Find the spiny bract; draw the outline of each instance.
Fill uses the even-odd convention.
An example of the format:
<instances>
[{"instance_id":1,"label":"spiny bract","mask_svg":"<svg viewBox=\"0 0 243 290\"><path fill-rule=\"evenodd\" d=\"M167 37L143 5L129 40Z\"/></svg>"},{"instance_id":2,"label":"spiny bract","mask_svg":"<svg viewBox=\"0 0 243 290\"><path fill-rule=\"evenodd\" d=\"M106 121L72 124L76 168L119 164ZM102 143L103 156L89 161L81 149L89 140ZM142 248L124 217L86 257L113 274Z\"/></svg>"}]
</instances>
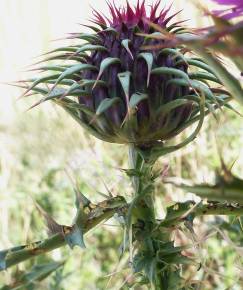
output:
<instances>
[{"instance_id":1,"label":"spiny bract","mask_svg":"<svg viewBox=\"0 0 243 290\"><path fill-rule=\"evenodd\" d=\"M201 59L185 57L186 50L182 47L166 47L166 40L161 40L161 35L167 31L174 34L185 33L185 29L180 26L181 21L170 24L176 14L169 16L170 7L159 11L160 0L150 7L150 13L146 12L145 1L139 1L135 7L131 7L128 2L124 7L118 8L114 4L108 3L111 16L109 19L94 9L94 22L96 26L88 26L94 33L75 33L68 37L82 42L77 45L62 47L50 52L51 56L43 61L61 60L62 64L45 66L40 69L52 73L36 79L27 88L25 94L31 91L40 93L45 96L39 103L51 99L61 106L77 120L81 125L98 138L108 142L125 144L132 143L136 145L149 147L156 143L160 143L177 135L194 122L199 121L196 131L188 138L194 139L200 128L205 115L224 103L228 96L213 94L208 85L207 80L219 83L213 72ZM201 72L189 72L189 66L201 68ZM154 49L157 44L163 45L162 49ZM54 84L51 88L47 89L46 84Z\"/></svg>"}]
</instances>

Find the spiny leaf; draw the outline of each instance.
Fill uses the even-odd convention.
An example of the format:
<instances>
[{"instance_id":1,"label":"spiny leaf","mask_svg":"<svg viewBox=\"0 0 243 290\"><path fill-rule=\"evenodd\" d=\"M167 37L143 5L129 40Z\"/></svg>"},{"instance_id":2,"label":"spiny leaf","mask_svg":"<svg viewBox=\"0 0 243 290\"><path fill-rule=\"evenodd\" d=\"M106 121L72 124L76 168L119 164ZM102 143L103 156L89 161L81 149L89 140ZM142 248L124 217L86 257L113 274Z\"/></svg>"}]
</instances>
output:
<instances>
[{"instance_id":1,"label":"spiny leaf","mask_svg":"<svg viewBox=\"0 0 243 290\"><path fill-rule=\"evenodd\" d=\"M43 217L45 218L48 230L48 235L51 236L55 234L63 232L62 231L62 226L57 223L37 202L35 202L35 204L37 208Z\"/></svg>"},{"instance_id":2,"label":"spiny leaf","mask_svg":"<svg viewBox=\"0 0 243 290\"><path fill-rule=\"evenodd\" d=\"M136 93L132 95L129 102L129 107L132 109L136 107L140 102L146 99L148 99L148 95L146 94Z\"/></svg>"},{"instance_id":3,"label":"spiny leaf","mask_svg":"<svg viewBox=\"0 0 243 290\"><path fill-rule=\"evenodd\" d=\"M80 210L80 207L84 208L89 206L91 202L85 195L83 195L81 191L76 189L75 192L75 197L76 195L75 201L75 205L78 211L79 208Z\"/></svg>"},{"instance_id":4,"label":"spiny leaf","mask_svg":"<svg viewBox=\"0 0 243 290\"><path fill-rule=\"evenodd\" d=\"M75 38L85 40L89 42L93 41L96 42L96 43L101 41L100 37L96 34L80 33L82 34L77 34L76 33Z\"/></svg>"},{"instance_id":5,"label":"spiny leaf","mask_svg":"<svg viewBox=\"0 0 243 290\"><path fill-rule=\"evenodd\" d=\"M120 59L116 58L108 57L103 60L102 61L100 65L99 73L97 77L97 81L99 80L105 70L111 65L115 64L119 64L121 63ZM93 89L96 86L97 82L95 82Z\"/></svg>"},{"instance_id":6,"label":"spiny leaf","mask_svg":"<svg viewBox=\"0 0 243 290\"><path fill-rule=\"evenodd\" d=\"M95 115L95 113L89 108L86 105L82 104L79 103L68 98L64 97L65 98L55 100L55 103L61 106L71 108L69 109L75 110L75 112L79 113L79 111L81 111L86 114L90 117L94 117Z\"/></svg>"},{"instance_id":7,"label":"spiny leaf","mask_svg":"<svg viewBox=\"0 0 243 290\"><path fill-rule=\"evenodd\" d=\"M57 71L62 72L66 70L67 68L67 66L50 65L49 65L48 66L44 66L30 70L31 71ZM68 67L70 67L69 65Z\"/></svg>"},{"instance_id":8,"label":"spiny leaf","mask_svg":"<svg viewBox=\"0 0 243 290\"><path fill-rule=\"evenodd\" d=\"M71 67L66 70L59 76L54 85L52 88L52 91L60 81L68 77L70 77L76 73L80 72L84 70L97 70L97 68L95 66L87 64L78 64Z\"/></svg>"},{"instance_id":9,"label":"spiny leaf","mask_svg":"<svg viewBox=\"0 0 243 290\"><path fill-rule=\"evenodd\" d=\"M129 47L129 45L131 42L131 40L129 39L123 39L121 43L123 47L127 50L128 54L130 55L132 60L134 59L133 55Z\"/></svg>"},{"instance_id":10,"label":"spiny leaf","mask_svg":"<svg viewBox=\"0 0 243 290\"><path fill-rule=\"evenodd\" d=\"M42 83L47 83L45 82L52 80L56 80L59 76L60 78L60 74L54 74L46 76L36 79L33 83L21 96L21 97L26 95L29 92L35 87L39 84Z\"/></svg>"},{"instance_id":11,"label":"spiny leaf","mask_svg":"<svg viewBox=\"0 0 243 290\"><path fill-rule=\"evenodd\" d=\"M201 72L191 73L189 73L189 77L192 79L207 80L215 82L222 85L222 83L218 78L213 75L209 73L203 72L199 71Z\"/></svg>"},{"instance_id":12,"label":"spiny leaf","mask_svg":"<svg viewBox=\"0 0 243 290\"><path fill-rule=\"evenodd\" d=\"M103 100L101 102L98 107L96 111L96 115L98 116L105 112L106 111L110 108L115 104L119 102L120 102L120 98L116 97L114 98L106 98Z\"/></svg>"},{"instance_id":13,"label":"spiny leaf","mask_svg":"<svg viewBox=\"0 0 243 290\"><path fill-rule=\"evenodd\" d=\"M111 32L116 35L118 34L118 31L116 29L112 27L109 27L105 29L100 32Z\"/></svg>"},{"instance_id":14,"label":"spiny leaf","mask_svg":"<svg viewBox=\"0 0 243 290\"><path fill-rule=\"evenodd\" d=\"M197 51L197 53L201 55L213 69L216 75L222 82L232 95L239 103L243 104L243 90L241 85L237 79L211 54L206 51L201 47L199 47L195 44L194 43L192 47Z\"/></svg>"},{"instance_id":15,"label":"spiny leaf","mask_svg":"<svg viewBox=\"0 0 243 290\"><path fill-rule=\"evenodd\" d=\"M63 60L67 61L70 60L82 62L86 62L87 55L84 53L77 55L74 54L76 53L63 53L65 54L61 54L53 55L35 63L32 65L35 65L48 62L55 60Z\"/></svg>"},{"instance_id":16,"label":"spiny leaf","mask_svg":"<svg viewBox=\"0 0 243 290\"><path fill-rule=\"evenodd\" d=\"M178 254L171 255L165 256L163 257L162 261L168 264L174 264L179 265L177 264L188 265L194 265L197 263L194 260L187 257L183 255L178 253Z\"/></svg>"},{"instance_id":17,"label":"spiny leaf","mask_svg":"<svg viewBox=\"0 0 243 290\"><path fill-rule=\"evenodd\" d=\"M66 89L62 96L63 97L70 95L68 94L71 93L77 90L78 89L82 88L82 86L78 83L73 83L69 88L67 91Z\"/></svg>"},{"instance_id":18,"label":"spiny leaf","mask_svg":"<svg viewBox=\"0 0 243 290\"><path fill-rule=\"evenodd\" d=\"M215 75L215 74L214 70L209 67L211 66L209 66L203 62L198 60L192 59L187 58L186 61L186 63L192 66L195 66L205 70L214 75ZM178 65L184 62L182 61L184 60L179 60L181 61L176 62L176 65Z\"/></svg>"},{"instance_id":19,"label":"spiny leaf","mask_svg":"<svg viewBox=\"0 0 243 290\"><path fill-rule=\"evenodd\" d=\"M76 46L69 46L65 47L60 47L56 49L55 49L43 54L44 55L45 55L57 52L73 52L77 51L78 47Z\"/></svg>"},{"instance_id":20,"label":"spiny leaf","mask_svg":"<svg viewBox=\"0 0 243 290\"><path fill-rule=\"evenodd\" d=\"M65 235L65 239L67 243L70 247L72 249L75 247L73 246L78 246L83 249L84 248L86 248L84 241L82 228L77 226L78 225L74 225L74 227L67 233L66 231Z\"/></svg>"},{"instance_id":21,"label":"spiny leaf","mask_svg":"<svg viewBox=\"0 0 243 290\"><path fill-rule=\"evenodd\" d=\"M35 284L34 283L38 282L44 279L55 271L59 268L65 264L62 262L53 262L44 264L38 265L36 265L33 267L31 272L24 273L19 276L15 277L15 279L14 283L5 286L1 288L0 289L1 290L16 290L25 287L24 289L25 289L29 288L27 287Z\"/></svg>"},{"instance_id":22,"label":"spiny leaf","mask_svg":"<svg viewBox=\"0 0 243 290\"><path fill-rule=\"evenodd\" d=\"M82 53L80 52L93 51L108 51L106 47L100 45L96 45L89 44L85 45L78 49L75 53L75 55Z\"/></svg>"},{"instance_id":23,"label":"spiny leaf","mask_svg":"<svg viewBox=\"0 0 243 290\"><path fill-rule=\"evenodd\" d=\"M80 110L85 114L87 114L87 118L92 120L96 120L97 117L94 112L93 112L84 105L77 106L78 104L67 98L62 98L62 100L56 100L55 103L62 107L67 113L69 113L72 118L76 121L86 130L91 134L97 138L99 139L107 142L111 142L111 137L106 135L103 131L101 132L97 126L91 126L85 122L80 118L80 115L79 110Z\"/></svg>"},{"instance_id":24,"label":"spiny leaf","mask_svg":"<svg viewBox=\"0 0 243 290\"><path fill-rule=\"evenodd\" d=\"M138 58L142 58L146 61L148 69L147 84L147 88L149 85L150 77L153 64L153 60L154 58L152 54L153 53L140 53L138 56Z\"/></svg>"},{"instance_id":25,"label":"spiny leaf","mask_svg":"<svg viewBox=\"0 0 243 290\"><path fill-rule=\"evenodd\" d=\"M158 108L156 112L157 115L160 116L163 114L167 114L173 110L183 105L187 105L190 104L190 101L183 99L176 99L178 100L174 100L163 105Z\"/></svg>"},{"instance_id":26,"label":"spiny leaf","mask_svg":"<svg viewBox=\"0 0 243 290\"><path fill-rule=\"evenodd\" d=\"M95 26L83 24L79 24L82 26L89 28L94 31L94 32L99 33L101 30Z\"/></svg>"},{"instance_id":27,"label":"spiny leaf","mask_svg":"<svg viewBox=\"0 0 243 290\"><path fill-rule=\"evenodd\" d=\"M171 48L166 48L162 49L160 53L162 54L169 55L173 54L176 59L176 57L180 58L180 61L187 64L188 63L186 58L185 57L179 50Z\"/></svg>"},{"instance_id":28,"label":"spiny leaf","mask_svg":"<svg viewBox=\"0 0 243 290\"><path fill-rule=\"evenodd\" d=\"M172 79L167 82L167 85L172 84L174 84L184 86L188 86L188 85L194 89L204 94L208 99L213 101L216 103L218 103L215 97L212 92L208 86L198 81L194 80L190 80L190 83L189 83L182 79Z\"/></svg>"},{"instance_id":29,"label":"spiny leaf","mask_svg":"<svg viewBox=\"0 0 243 290\"><path fill-rule=\"evenodd\" d=\"M187 81L187 85L190 81L190 80L187 74L184 72L178 69L166 67L158 67L160 68L156 68L152 70L151 74L167 74L174 75L180 77L185 80Z\"/></svg>"},{"instance_id":30,"label":"spiny leaf","mask_svg":"<svg viewBox=\"0 0 243 290\"><path fill-rule=\"evenodd\" d=\"M131 72L127 71L128 72L119 73L118 76L119 80L121 84L125 95L127 108L129 108L129 96L130 84Z\"/></svg>"}]
</instances>

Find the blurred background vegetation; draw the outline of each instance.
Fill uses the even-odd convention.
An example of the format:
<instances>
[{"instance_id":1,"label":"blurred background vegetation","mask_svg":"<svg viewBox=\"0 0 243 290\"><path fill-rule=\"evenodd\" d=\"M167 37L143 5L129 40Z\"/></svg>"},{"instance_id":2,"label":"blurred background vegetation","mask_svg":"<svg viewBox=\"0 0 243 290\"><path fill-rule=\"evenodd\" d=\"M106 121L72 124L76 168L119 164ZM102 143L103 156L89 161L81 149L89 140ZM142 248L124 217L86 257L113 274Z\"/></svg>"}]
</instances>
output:
<instances>
[{"instance_id":1,"label":"blurred background vegetation","mask_svg":"<svg viewBox=\"0 0 243 290\"><path fill-rule=\"evenodd\" d=\"M89 136L68 116L60 109L49 103L27 112L28 107L35 101L35 97L20 100L16 100L21 93L19 89L0 84L0 249L6 248L47 237L44 222L34 204L33 198L61 224L70 224L74 213L74 191L75 185L94 202L102 201L101 193L110 192L128 197L131 193L131 186L127 177L120 169L127 168L127 147L103 143ZM56 0L0 0L0 82L26 78L25 66L39 60L35 57L66 42L62 40L55 42L51 40L63 37L69 32L78 32L81 28L77 23L85 23L92 14L90 5L106 13L107 9L105 1L81 0L60 1ZM64 267L39 284L30 285L29 289L117 289L127 289L132 279L129 275L126 258L119 261L119 249L123 235L114 218L102 226L93 230L85 237L87 250L76 248L72 251L66 248L56 250L50 254L20 265L0 274L0 285L12 282L16 275L38 263L66 260ZM175 177L179 180L188 180L197 183L214 181L216 169L220 167L220 153L228 166L236 160L233 170L234 174L242 177L243 159L243 130L241 117L231 112L223 110L216 121L213 117L208 118L198 138L184 149L160 160L156 166L160 169L169 165L168 176ZM243 266L241 262L243 251L243 240L241 220L221 217L196 219L195 233L191 235L186 229L183 236L178 234L178 240L194 243L196 249L190 249L192 255L200 256L203 266L200 270L188 268L185 275L188 279L199 279L203 281L200 289L231 289L235 290L242 289ZM162 180L158 180L156 191L158 215L163 218L167 206L174 202L198 198L192 194L184 192L170 185L163 185ZM183 19L190 19L187 26L199 27L208 25L208 20L199 11L193 2L178 0L174 2L173 11L184 8L179 17ZM234 70L233 65L229 64L229 69ZM121 0L115 3L125 3Z\"/></svg>"}]
</instances>

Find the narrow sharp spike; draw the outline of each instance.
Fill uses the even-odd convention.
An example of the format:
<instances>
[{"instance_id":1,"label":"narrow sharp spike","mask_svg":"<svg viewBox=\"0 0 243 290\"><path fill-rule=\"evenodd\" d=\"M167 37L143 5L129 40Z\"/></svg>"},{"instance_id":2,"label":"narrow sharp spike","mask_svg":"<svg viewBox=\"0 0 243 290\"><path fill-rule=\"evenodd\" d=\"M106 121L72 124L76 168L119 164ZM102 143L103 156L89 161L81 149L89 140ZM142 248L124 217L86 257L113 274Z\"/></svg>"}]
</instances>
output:
<instances>
[{"instance_id":1,"label":"narrow sharp spike","mask_svg":"<svg viewBox=\"0 0 243 290\"><path fill-rule=\"evenodd\" d=\"M121 40L123 41L121 42L123 47L126 49L132 60L134 59L133 55L129 47L129 45L131 42L131 40L129 39L123 39L125 40Z\"/></svg>"},{"instance_id":2,"label":"narrow sharp spike","mask_svg":"<svg viewBox=\"0 0 243 290\"><path fill-rule=\"evenodd\" d=\"M147 83L147 87L149 86L150 78L151 73L153 64L153 58L154 60L152 53L141 53L137 56L141 58L142 58L146 61L148 69Z\"/></svg>"}]
</instances>

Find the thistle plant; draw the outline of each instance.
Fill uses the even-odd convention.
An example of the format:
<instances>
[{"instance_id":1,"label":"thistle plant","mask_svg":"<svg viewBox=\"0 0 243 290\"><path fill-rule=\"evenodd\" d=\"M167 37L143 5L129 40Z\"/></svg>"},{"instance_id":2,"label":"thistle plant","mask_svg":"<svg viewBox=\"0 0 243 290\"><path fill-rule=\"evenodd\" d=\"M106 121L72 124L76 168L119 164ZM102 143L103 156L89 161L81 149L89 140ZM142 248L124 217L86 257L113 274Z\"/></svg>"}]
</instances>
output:
<instances>
[{"instance_id":1,"label":"thistle plant","mask_svg":"<svg viewBox=\"0 0 243 290\"><path fill-rule=\"evenodd\" d=\"M0 253L1 260L0 267L4 269L37 255L47 252L64 245L85 247L83 236L88 230L116 214L122 219L125 235L121 253L129 252L129 260L138 284L147 285L148 289L194 289L181 275L181 268L186 265L200 265L197 262L182 254L184 247L175 246L172 239L173 229L185 222L190 228L195 217L205 214L222 213L221 208L214 207L205 212L205 205L188 202L170 207L164 220L157 219L154 203L154 181L161 175L152 168L159 157L177 150L191 142L197 137L206 116L210 114L216 117L223 107L231 108L229 102L232 98L231 94L223 88L223 82L209 65L193 51L188 50L182 41L174 41L187 36L193 37L189 30L183 27L183 21L175 21L177 13L170 15L170 8L159 9L160 0L150 7L150 12L145 5L145 1L138 1L134 8L127 2L125 6L120 8L114 4L108 3L111 16L107 17L93 9L94 17L92 21L96 26L87 26L93 31L89 33L73 33L68 38L77 41L75 45L61 47L49 52L41 67L37 68L41 73L37 78L25 80L21 86L26 89L22 96L39 93L43 96L33 107L50 100L60 106L67 112L86 130L99 139L111 143L126 144L129 148L130 169L124 170L131 179L133 187L133 199L125 200L124 196L112 197L94 206L85 196L78 192L76 198L77 215L71 226L58 225L47 213L40 209L46 220L50 233L50 238L27 246L17 247ZM182 139L181 133L188 128L194 131L187 137ZM237 214L242 212L242 207L235 207ZM43 77L41 72L46 73Z\"/></svg>"},{"instance_id":2,"label":"thistle plant","mask_svg":"<svg viewBox=\"0 0 243 290\"><path fill-rule=\"evenodd\" d=\"M50 74L35 79L28 80L31 84L24 93L33 92L41 93L44 97L34 106L50 99L62 107L89 132L101 140L113 143L130 144L140 147L152 147L156 144L162 148L163 142L176 136L193 123L199 121L197 129L188 140L188 142L195 138L203 122L204 116L227 102L228 96L214 91L206 82L210 80L220 84L213 71L200 59L186 55L186 51L181 47L167 47L163 40L165 48L160 50L147 50L144 46L150 46L159 42L155 39L158 35L157 27L177 35L183 31L180 22L173 21L175 15L169 16L170 9L158 11L160 1L151 7L150 15L146 13L145 2L139 3L139 0L137 6L133 11L128 2L126 8L120 9L109 4L111 18L107 19L97 11L93 10L95 17L93 21L98 27L90 27L95 33L86 34L80 33L72 34L70 38L80 40L77 45L58 48L50 52L51 56L42 62L61 59L61 63L39 67L39 69ZM201 74L201 83L193 72L192 67L201 68L204 74ZM54 84L47 88L46 84ZM187 144L186 139L181 145Z\"/></svg>"}]
</instances>

